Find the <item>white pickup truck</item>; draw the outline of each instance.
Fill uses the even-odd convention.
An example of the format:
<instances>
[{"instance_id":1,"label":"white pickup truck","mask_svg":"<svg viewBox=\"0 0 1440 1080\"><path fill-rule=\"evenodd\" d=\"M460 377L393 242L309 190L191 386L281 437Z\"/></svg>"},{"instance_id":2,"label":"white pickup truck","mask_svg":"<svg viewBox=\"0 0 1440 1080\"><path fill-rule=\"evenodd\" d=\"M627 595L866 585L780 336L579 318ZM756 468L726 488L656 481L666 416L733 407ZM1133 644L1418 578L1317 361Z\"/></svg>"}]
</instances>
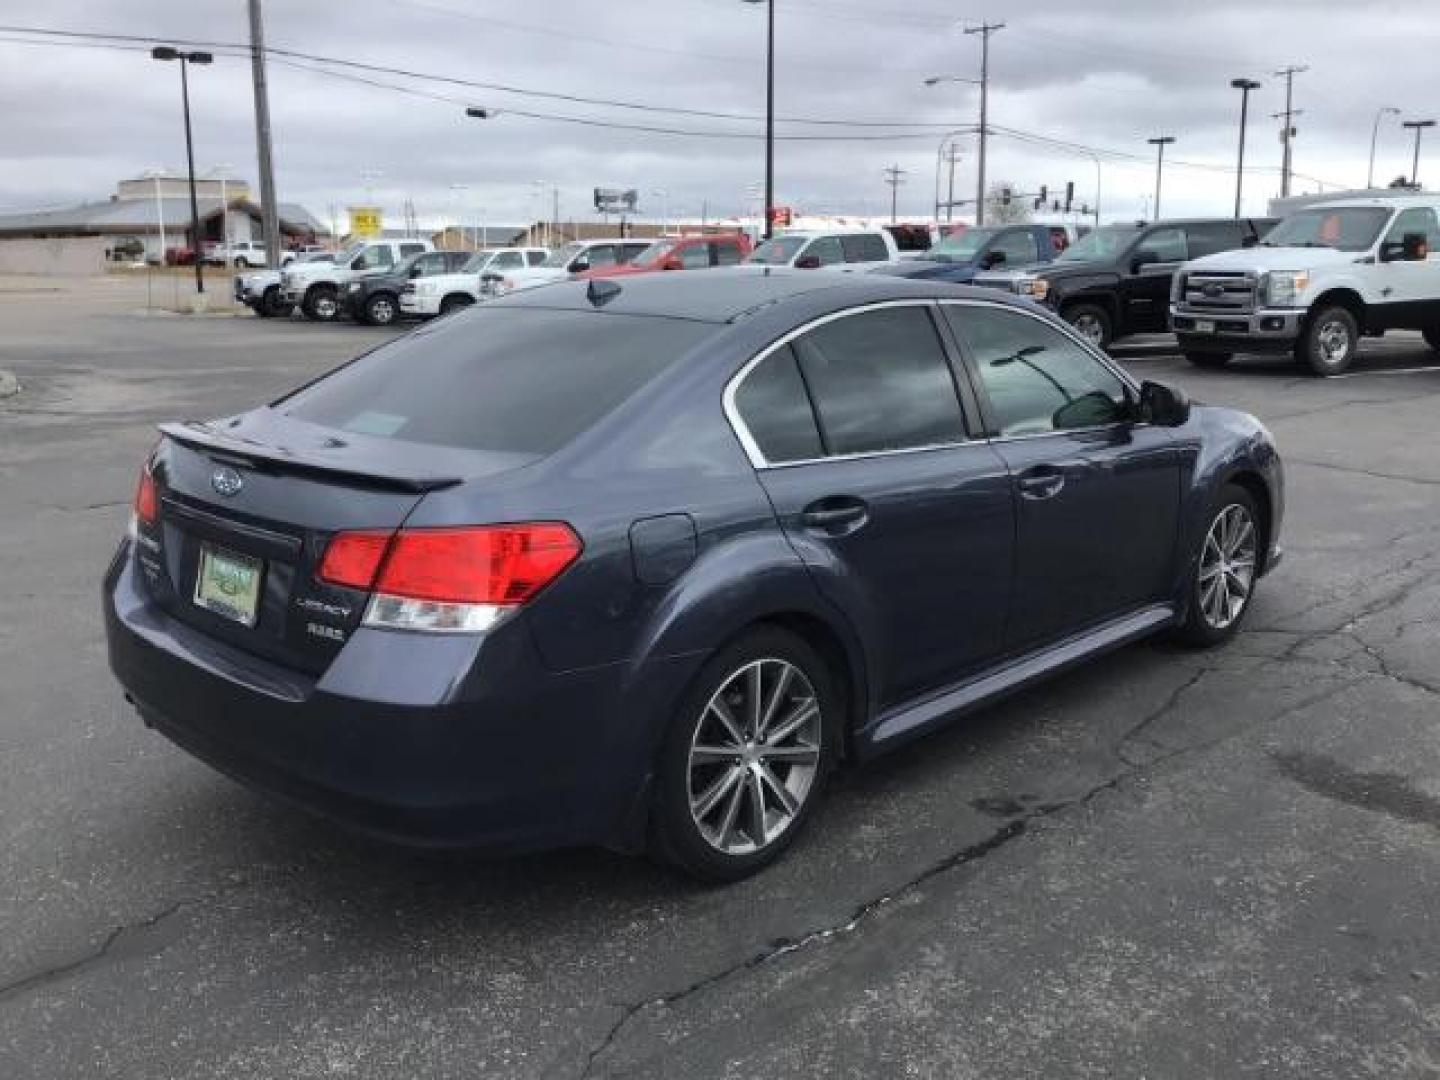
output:
<instances>
[{"instance_id":1,"label":"white pickup truck","mask_svg":"<svg viewBox=\"0 0 1440 1080\"><path fill-rule=\"evenodd\" d=\"M1321 377L1340 374L1352 365L1362 336L1378 336L1391 329L1419 330L1433 349L1440 350L1440 194L1359 198L1315 204L1287 217L1252 247L1212 255L1186 263L1173 278L1170 321L1184 355L1199 367L1222 367L1237 353L1293 353L1301 364Z\"/></svg>"},{"instance_id":2,"label":"white pickup truck","mask_svg":"<svg viewBox=\"0 0 1440 1080\"><path fill-rule=\"evenodd\" d=\"M485 249L475 252L458 272L436 275L408 283L400 295L400 309L405 315L423 317L446 314L460 307L469 305L481 298L481 280L486 274L502 276L541 265L550 255L547 249L535 247L521 248Z\"/></svg>"},{"instance_id":3,"label":"white pickup truck","mask_svg":"<svg viewBox=\"0 0 1440 1080\"><path fill-rule=\"evenodd\" d=\"M308 318L320 321L334 321L341 312L341 288L353 278L365 272L391 269L412 254L433 250L433 244L428 240L416 238L359 241L335 258L334 263L293 263L283 271L281 278L281 301L291 305L298 305Z\"/></svg>"}]
</instances>

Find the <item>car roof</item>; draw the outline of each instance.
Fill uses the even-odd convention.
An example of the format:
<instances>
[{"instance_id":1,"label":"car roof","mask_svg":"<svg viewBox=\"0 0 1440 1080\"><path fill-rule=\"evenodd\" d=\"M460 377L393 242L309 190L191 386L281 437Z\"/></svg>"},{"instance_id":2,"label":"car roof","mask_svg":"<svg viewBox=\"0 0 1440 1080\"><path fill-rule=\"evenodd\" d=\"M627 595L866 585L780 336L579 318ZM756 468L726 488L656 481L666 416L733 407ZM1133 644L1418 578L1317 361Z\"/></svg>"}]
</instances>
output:
<instances>
[{"instance_id":1,"label":"car roof","mask_svg":"<svg viewBox=\"0 0 1440 1080\"><path fill-rule=\"evenodd\" d=\"M968 298L1025 306L995 289L978 289L941 282L880 275L744 266L701 270L683 273L642 275L594 282L566 281L512 293L486 302L485 306L580 311L601 308L607 313L674 318L716 323L733 322L761 308L793 298L827 293L840 305L856 305L893 299ZM596 301L591 301L592 285L596 287Z\"/></svg>"},{"instance_id":2,"label":"car roof","mask_svg":"<svg viewBox=\"0 0 1440 1080\"><path fill-rule=\"evenodd\" d=\"M885 229L858 226L850 228L809 229L799 230L783 230L774 234L776 239L796 237L809 239L820 237L860 235L864 234L879 235L888 235Z\"/></svg>"},{"instance_id":3,"label":"car roof","mask_svg":"<svg viewBox=\"0 0 1440 1080\"><path fill-rule=\"evenodd\" d=\"M1297 208L1294 212L1313 209L1378 208L1403 208L1433 206L1440 202L1440 195L1410 194L1407 195L1362 197L1358 198L1346 198L1316 202Z\"/></svg>"}]
</instances>

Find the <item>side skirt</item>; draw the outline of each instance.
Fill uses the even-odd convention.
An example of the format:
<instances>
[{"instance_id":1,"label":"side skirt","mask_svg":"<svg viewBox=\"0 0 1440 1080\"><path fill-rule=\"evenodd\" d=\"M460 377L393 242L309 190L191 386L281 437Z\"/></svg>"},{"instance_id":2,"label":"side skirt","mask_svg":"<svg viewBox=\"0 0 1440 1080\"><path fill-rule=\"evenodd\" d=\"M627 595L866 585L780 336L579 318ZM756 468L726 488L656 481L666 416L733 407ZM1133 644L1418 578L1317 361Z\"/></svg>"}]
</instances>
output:
<instances>
[{"instance_id":1,"label":"side skirt","mask_svg":"<svg viewBox=\"0 0 1440 1080\"><path fill-rule=\"evenodd\" d=\"M919 700L887 710L857 735L855 745L858 758L868 759L946 724L961 714L989 704L1101 654L1113 650L1175 624L1179 617L1175 608L1167 604L1147 607L1013 660L1000 667Z\"/></svg>"}]
</instances>

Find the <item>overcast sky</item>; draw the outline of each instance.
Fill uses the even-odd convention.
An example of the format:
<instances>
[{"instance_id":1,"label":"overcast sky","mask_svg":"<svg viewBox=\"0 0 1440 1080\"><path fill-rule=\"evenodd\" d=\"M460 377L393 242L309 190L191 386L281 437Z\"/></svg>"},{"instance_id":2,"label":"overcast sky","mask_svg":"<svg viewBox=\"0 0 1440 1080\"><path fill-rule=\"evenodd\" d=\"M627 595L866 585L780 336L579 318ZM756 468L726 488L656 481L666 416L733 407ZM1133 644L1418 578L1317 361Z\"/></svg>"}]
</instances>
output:
<instances>
[{"instance_id":1,"label":"overcast sky","mask_svg":"<svg viewBox=\"0 0 1440 1080\"><path fill-rule=\"evenodd\" d=\"M1295 81L1297 173L1336 184L1363 183L1375 110L1394 105L1412 117L1439 110L1434 58L1440 45L1440 3L1333 0L1028 0L1024 5L955 0L777 0L777 114L788 118L865 121L863 128L781 122L780 135L911 136L864 141L780 141L777 150L777 202L816 212L888 212L887 165L909 170L898 195L902 217L930 216L941 131L977 123L978 90L959 83L926 88L927 74L979 77L980 41L960 28L983 19L1008 23L991 41L991 124L1140 157L1102 163L1105 218L1138 217L1154 189L1151 135L1174 134L1164 181L1165 215L1230 213L1240 97L1228 81L1243 74L1265 83L1252 95L1244 205L1257 214L1278 190L1283 82L1272 73L1288 63L1310 66ZM737 115L729 120L604 106L348 69L349 80L272 59L269 70L278 187L282 200L302 202L317 215L366 200L367 181L392 224L409 197L427 224L462 215L468 221L521 222L539 214L535 180L559 185L562 217L587 214L594 185L636 187L657 217L666 191L671 215L736 214L763 173L764 7L735 0L347 0L327 3L269 0L265 8L270 47L533 91ZM0 29L0 210L52 207L110 195L116 180L159 165L183 173L184 153L177 65L154 63L144 51L27 44ZM248 41L245 0L49 0L44 5L0 0L0 24L237 44ZM198 171L226 163L243 179L257 177L249 59L223 54L191 77ZM1097 166L1088 158L997 135L991 138L989 175L1028 191L1076 182L1077 200L1094 201ZM1389 115L1380 132L1377 180L1409 172L1411 141ZM522 111L680 129L685 135L616 130L523 116ZM963 136L956 196L974 192L975 139ZM1433 133L1419 175L1440 182L1440 133ZM464 117L465 102L499 110L488 122ZM1314 181L1297 177L1296 191L1315 191Z\"/></svg>"}]
</instances>

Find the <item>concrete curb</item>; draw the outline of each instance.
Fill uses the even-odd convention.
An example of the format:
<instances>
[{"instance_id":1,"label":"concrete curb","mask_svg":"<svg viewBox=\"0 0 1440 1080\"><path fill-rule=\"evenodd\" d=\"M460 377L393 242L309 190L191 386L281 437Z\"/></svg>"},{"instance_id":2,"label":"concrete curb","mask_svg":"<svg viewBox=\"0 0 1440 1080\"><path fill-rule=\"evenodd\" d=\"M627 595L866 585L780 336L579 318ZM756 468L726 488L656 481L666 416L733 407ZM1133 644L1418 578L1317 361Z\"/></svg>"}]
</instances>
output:
<instances>
[{"instance_id":1,"label":"concrete curb","mask_svg":"<svg viewBox=\"0 0 1440 1080\"><path fill-rule=\"evenodd\" d=\"M19 381L15 375L5 370L0 370L0 399L4 399L18 394L20 387Z\"/></svg>"}]
</instances>

